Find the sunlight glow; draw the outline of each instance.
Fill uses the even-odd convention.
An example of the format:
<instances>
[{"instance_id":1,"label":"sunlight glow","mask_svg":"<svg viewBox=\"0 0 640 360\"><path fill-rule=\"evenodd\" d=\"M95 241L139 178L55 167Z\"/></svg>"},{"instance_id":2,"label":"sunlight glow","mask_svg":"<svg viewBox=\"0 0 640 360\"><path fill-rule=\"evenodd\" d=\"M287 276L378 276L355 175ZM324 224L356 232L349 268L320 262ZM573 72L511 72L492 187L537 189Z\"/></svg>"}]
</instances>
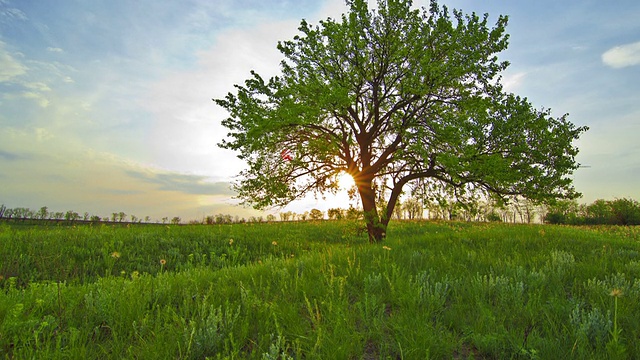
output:
<instances>
[{"instance_id":1,"label":"sunlight glow","mask_svg":"<svg viewBox=\"0 0 640 360\"><path fill-rule=\"evenodd\" d=\"M338 184L341 190L348 190L355 186L355 182L352 176L349 174L345 172L341 172L338 176Z\"/></svg>"}]
</instances>

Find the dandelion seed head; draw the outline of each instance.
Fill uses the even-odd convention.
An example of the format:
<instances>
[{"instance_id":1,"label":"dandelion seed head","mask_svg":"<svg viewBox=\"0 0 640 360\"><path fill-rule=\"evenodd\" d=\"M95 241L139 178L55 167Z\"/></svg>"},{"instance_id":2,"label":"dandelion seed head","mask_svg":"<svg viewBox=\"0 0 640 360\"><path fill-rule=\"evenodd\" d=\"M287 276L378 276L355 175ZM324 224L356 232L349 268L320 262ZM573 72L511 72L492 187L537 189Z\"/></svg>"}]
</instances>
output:
<instances>
[{"instance_id":1,"label":"dandelion seed head","mask_svg":"<svg viewBox=\"0 0 640 360\"><path fill-rule=\"evenodd\" d=\"M615 297L621 297L623 295L623 291L620 289L615 288L610 292L610 296Z\"/></svg>"}]
</instances>

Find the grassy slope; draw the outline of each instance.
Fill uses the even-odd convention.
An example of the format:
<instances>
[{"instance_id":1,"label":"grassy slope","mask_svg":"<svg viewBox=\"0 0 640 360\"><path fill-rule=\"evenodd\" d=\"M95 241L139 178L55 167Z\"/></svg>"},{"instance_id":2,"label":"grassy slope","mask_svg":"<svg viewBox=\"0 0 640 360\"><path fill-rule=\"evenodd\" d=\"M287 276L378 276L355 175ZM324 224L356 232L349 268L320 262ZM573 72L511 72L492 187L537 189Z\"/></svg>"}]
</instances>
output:
<instances>
[{"instance_id":1,"label":"grassy slope","mask_svg":"<svg viewBox=\"0 0 640 360\"><path fill-rule=\"evenodd\" d=\"M365 238L356 236L353 223L328 222L213 226L170 226L43 228L18 229L0 225L0 335L0 356L20 358L183 358L187 359L220 358L427 358L640 358L640 245L636 228L597 228L455 223L392 223L388 240L382 245L368 245ZM625 294L618 299L617 322L620 338L614 342L614 298L609 293L618 288Z\"/></svg>"}]
</instances>

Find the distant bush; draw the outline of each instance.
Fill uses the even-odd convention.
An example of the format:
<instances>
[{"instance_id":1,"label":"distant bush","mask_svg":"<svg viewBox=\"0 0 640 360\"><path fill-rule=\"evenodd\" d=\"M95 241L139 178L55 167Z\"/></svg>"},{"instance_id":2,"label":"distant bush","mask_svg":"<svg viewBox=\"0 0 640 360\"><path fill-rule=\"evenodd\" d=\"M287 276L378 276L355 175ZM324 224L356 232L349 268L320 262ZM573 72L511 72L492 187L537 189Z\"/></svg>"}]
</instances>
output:
<instances>
[{"instance_id":1,"label":"distant bush","mask_svg":"<svg viewBox=\"0 0 640 360\"><path fill-rule=\"evenodd\" d=\"M550 224L591 225L640 225L640 203L632 199L623 198L610 201L599 199L588 205L584 205L578 206L576 202L560 202L551 207L544 218L544 222Z\"/></svg>"},{"instance_id":2,"label":"distant bush","mask_svg":"<svg viewBox=\"0 0 640 360\"><path fill-rule=\"evenodd\" d=\"M567 223L567 219L566 215L559 212L550 212L546 214L544 218L544 222L550 224L563 224Z\"/></svg>"},{"instance_id":3,"label":"distant bush","mask_svg":"<svg viewBox=\"0 0 640 360\"><path fill-rule=\"evenodd\" d=\"M635 200L623 198L624 199L617 199L611 202L610 201L610 205L612 216L612 220L615 224L622 225L636 225L640 224L640 204Z\"/></svg>"},{"instance_id":4,"label":"distant bush","mask_svg":"<svg viewBox=\"0 0 640 360\"><path fill-rule=\"evenodd\" d=\"M324 216L323 212L320 210L315 208L310 211L309 215L312 220L319 220L323 218Z\"/></svg>"},{"instance_id":5,"label":"distant bush","mask_svg":"<svg viewBox=\"0 0 640 360\"><path fill-rule=\"evenodd\" d=\"M498 213L494 211L491 211L486 217L487 221L492 222L502 222L502 219Z\"/></svg>"}]
</instances>

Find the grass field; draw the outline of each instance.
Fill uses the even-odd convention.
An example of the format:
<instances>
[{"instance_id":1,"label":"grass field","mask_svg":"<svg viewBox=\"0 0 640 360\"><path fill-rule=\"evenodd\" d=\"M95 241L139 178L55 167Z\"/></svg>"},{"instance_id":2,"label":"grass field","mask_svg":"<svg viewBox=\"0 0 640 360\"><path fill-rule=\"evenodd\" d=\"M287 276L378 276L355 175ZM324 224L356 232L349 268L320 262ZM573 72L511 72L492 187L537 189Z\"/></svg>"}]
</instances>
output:
<instances>
[{"instance_id":1,"label":"grass field","mask_svg":"<svg viewBox=\"0 0 640 360\"><path fill-rule=\"evenodd\" d=\"M380 359L640 359L640 230L632 227L587 228L533 225L410 222L391 222L386 243L371 246L364 235L358 235L354 222L304 222L197 226L137 226L21 227L0 224L0 358L14 359Z\"/></svg>"}]
</instances>

